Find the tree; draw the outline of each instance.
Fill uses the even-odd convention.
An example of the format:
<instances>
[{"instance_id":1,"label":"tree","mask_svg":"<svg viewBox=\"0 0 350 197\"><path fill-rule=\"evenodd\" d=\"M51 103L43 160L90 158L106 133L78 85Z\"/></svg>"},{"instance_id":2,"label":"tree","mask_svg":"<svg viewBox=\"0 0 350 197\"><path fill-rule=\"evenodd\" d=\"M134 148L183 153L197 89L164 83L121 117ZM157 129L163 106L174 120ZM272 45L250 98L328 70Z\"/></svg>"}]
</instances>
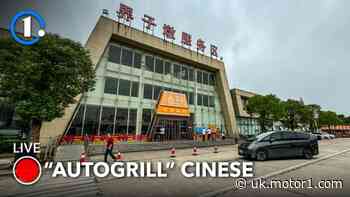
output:
<instances>
[{"instance_id":1,"label":"tree","mask_svg":"<svg viewBox=\"0 0 350 197\"><path fill-rule=\"evenodd\" d=\"M350 124L350 116L346 117L345 115L341 114L340 115L339 113L338 118L341 122L341 124Z\"/></svg>"},{"instance_id":2,"label":"tree","mask_svg":"<svg viewBox=\"0 0 350 197\"><path fill-rule=\"evenodd\" d=\"M260 95L256 95L250 98L249 99L246 108L247 112L251 115L258 115L258 121L261 127L262 131L263 132L267 131L267 127L271 127L273 125L273 121L278 120L279 120L282 113L281 106L281 102L279 98L278 98L274 95L270 94L265 96Z\"/></svg>"},{"instance_id":3,"label":"tree","mask_svg":"<svg viewBox=\"0 0 350 197\"><path fill-rule=\"evenodd\" d=\"M341 122L338 117L336 113L332 111L321 111L320 114L319 119L320 125L326 125L330 130L331 125L336 125L340 123Z\"/></svg>"},{"instance_id":4,"label":"tree","mask_svg":"<svg viewBox=\"0 0 350 197\"><path fill-rule=\"evenodd\" d=\"M0 39L0 92L6 96L15 106L16 114L22 118L31 121L31 126L33 141L38 143L40 136L40 130L43 121L50 121L63 115L63 110L70 104L75 102L74 98L81 93L91 90L95 82L95 73L88 52L80 43L51 34L48 34L37 43L31 46L23 46L15 42L8 38L4 39Z\"/></svg>"},{"instance_id":5,"label":"tree","mask_svg":"<svg viewBox=\"0 0 350 197\"><path fill-rule=\"evenodd\" d=\"M282 121L285 126L290 129L293 130L299 127L299 123L301 123L302 118L303 114L305 116L305 120L308 119L309 119L310 113L304 106L301 102L295 100L289 99L286 101L282 102L283 110L283 114Z\"/></svg>"},{"instance_id":6,"label":"tree","mask_svg":"<svg viewBox=\"0 0 350 197\"><path fill-rule=\"evenodd\" d=\"M303 107L301 111L301 114L300 123L304 125L304 127L306 127L310 129L312 131L316 131L317 129L317 125L318 125L317 121L321 108L319 105L313 104L309 104L311 105L303 105Z\"/></svg>"}]
</instances>

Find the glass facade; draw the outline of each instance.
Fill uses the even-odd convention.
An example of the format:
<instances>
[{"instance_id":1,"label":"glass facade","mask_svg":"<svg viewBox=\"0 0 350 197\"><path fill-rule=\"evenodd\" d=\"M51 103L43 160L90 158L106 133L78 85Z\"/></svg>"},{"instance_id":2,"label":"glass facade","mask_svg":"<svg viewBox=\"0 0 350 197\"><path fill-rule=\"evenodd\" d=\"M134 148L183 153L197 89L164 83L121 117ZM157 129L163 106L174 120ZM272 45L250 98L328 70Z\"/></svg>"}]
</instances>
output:
<instances>
[{"instance_id":1,"label":"glass facade","mask_svg":"<svg viewBox=\"0 0 350 197\"><path fill-rule=\"evenodd\" d=\"M257 119L256 118L242 117L237 117L237 126L238 124L240 134L244 136L252 136L257 134L260 133L261 129Z\"/></svg>"},{"instance_id":2,"label":"glass facade","mask_svg":"<svg viewBox=\"0 0 350 197\"><path fill-rule=\"evenodd\" d=\"M116 134L146 134L156 102L162 90L172 91L186 94L192 115L194 127L202 127L215 126L223 132L225 127L221 112L221 108L215 86L215 73L208 70L200 69L195 65L184 64L178 61L137 49L124 46L117 43L110 43L108 48L97 66L96 77L96 85L94 90L85 94L76 112L67 133L74 135L90 134L103 135L107 133Z\"/></svg>"}]
</instances>

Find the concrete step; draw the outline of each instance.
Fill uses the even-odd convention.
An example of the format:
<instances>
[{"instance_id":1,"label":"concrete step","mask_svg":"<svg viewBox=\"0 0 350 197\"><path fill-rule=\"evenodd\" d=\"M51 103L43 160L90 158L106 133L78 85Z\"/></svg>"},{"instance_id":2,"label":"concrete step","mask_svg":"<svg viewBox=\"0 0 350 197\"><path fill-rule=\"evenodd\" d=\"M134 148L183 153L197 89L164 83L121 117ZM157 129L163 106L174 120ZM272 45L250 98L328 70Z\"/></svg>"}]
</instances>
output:
<instances>
[{"instance_id":1,"label":"concrete step","mask_svg":"<svg viewBox=\"0 0 350 197\"><path fill-rule=\"evenodd\" d=\"M6 159L0 159L0 170L9 169L11 166L12 160Z\"/></svg>"},{"instance_id":2,"label":"concrete step","mask_svg":"<svg viewBox=\"0 0 350 197\"><path fill-rule=\"evenodd\" d=\"M131 152L141 152L146 151L163 150L167 150L173 147L178 148L176 149L187 148L191 148L195 145L198 147L207 147L217 145L217 146L224 145L232 145L236 143L233 139L227 139L227 140L199 142L195 142L190 140L186 141L163 142L150 142L130 144L126 144L122 143L114 145L114 150L116 151L118 150L124 153ZM89 155L97 155L104 154L105 149L105 145L89 145Z\"/></svg>"}]
</instances>

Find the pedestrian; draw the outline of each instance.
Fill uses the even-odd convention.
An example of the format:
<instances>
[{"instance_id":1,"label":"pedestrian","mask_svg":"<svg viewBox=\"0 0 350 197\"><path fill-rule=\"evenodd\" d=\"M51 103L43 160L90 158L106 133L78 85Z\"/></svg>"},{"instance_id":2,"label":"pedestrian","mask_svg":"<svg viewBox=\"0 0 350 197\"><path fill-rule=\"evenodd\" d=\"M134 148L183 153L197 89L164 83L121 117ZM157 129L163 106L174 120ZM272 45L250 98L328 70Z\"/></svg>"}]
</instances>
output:
<instances>
[{"instance_id":1,"label":"pedestrian","mask_svg":"<svg viewBox=\"0 0 350 197\"><path fill-rule=\"evenodd\" d=\"M85 134L84 139L84 149L86 154L88 154L89 141L89 137L88 134Z\"/></svg>"},{"instance_id":2,"label":"pedestrian","mask_svg":"<svg viewBox=\"0 0 350 197\"><path fill-rule=\"evenodd\" d=\"M165 132L165 128L163 127L161 127L160 130L160 137L161 135L160 140L163 141L164 141Z\"/></svg>"},{"instance_id":3,"label":"pedestrian","mask_svg":"<svg viewBox=\"0 0 350 197\"><path fill-rule=\"evenodd\" d=\"M113 154L113 139L110 134L109 132L107 135L106 144L106 148L104 157L104 161L107 162L107 158L109 154L110 155L114 161L115 159L116 161L116 157Z\"/></svg>"}]
</instances>

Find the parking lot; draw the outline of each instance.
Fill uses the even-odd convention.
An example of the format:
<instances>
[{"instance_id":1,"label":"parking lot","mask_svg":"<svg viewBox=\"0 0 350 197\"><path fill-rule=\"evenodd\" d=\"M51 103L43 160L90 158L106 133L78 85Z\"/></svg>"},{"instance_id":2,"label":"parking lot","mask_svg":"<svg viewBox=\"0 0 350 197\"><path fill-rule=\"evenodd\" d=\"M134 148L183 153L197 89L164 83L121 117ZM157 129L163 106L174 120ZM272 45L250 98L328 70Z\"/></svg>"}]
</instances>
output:
<instances>
[{"instance_id":1,"label":"parking lot","mask_svg":"<svg viewBox=\"0 0 350 197\"><path fill-rule=\"evenodd\" d=\"M105 196L112 196L118 194L123 195L136 196L142 194L145 196L199 196L215 194L215 191L219 191L225 188L233 188L233 178L184 178L176 169L165 179L155 179L145 178L141 179L131 178L100 180L99 187ZM345 170L350 170L350 166L345 163L350 161L348 160L342 160L338 158L347 158L348 153L327 159L318 164L317 160L348 149L350 150L350 139L336 139L334 140L324 140L319 142L320 154L313 159L316 163L285 174L286 177L291 177L300 172L299 170L307 169L306 171L313 173L305 176L326 177L331 177L333 170L337 171L341 176ZM202 155L194 157L189 150L181 150L180 155L175 159L180 163L187 160L200 160L213 161L224 160L226 161L240 159L237 153L237 147L226 147L218 154L212 153L207 149ZM259 162L255 162L256 176L261 176L284 170L294 166L302 164L306 162L310 162L310 160L295 158L290 159L274 160ZM328 169L327 166L329 161L335 161L339 167L335 168L333 165L328 172L323 169ZM226 196L231 196L237 192L245 192L243 191L236 191L229 189L228 193L222 194ZM322 169L322 173L319 169L319 165L325 165ZM344 175L344 179L349 179L349 175ZM335 162L331 162L330 165Z\"/></svg>"}]
</instances>

